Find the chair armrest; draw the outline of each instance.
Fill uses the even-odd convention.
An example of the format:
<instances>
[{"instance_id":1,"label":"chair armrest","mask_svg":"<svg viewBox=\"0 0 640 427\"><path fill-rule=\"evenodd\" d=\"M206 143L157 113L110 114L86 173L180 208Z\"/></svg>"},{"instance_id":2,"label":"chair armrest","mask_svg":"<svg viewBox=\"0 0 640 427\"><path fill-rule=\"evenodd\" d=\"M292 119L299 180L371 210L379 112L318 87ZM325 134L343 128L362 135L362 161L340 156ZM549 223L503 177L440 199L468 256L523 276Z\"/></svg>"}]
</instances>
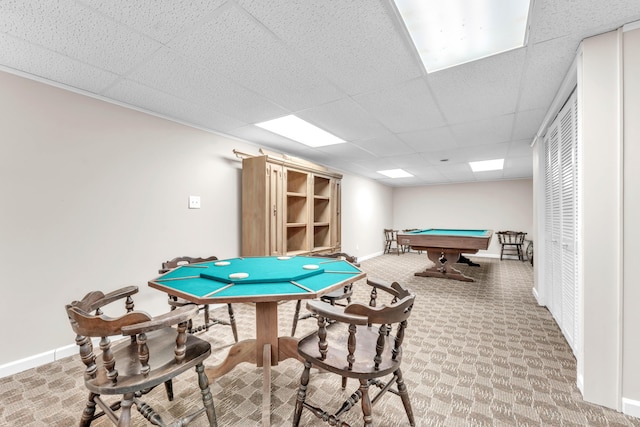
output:
<instances>
[{"instance_id":1,"label":"chair armrest","mask_svg":"<svg viewBox=\"0 0 640 427\"><path fill-rule=\"evenodd\" d=\"M400 299L406 297L410 293L404 289L396 282L391 283L383 282L377 279L367 279L367 284L375 288L380 289Z\"/></svg>"},{"instance_id":2,"label":"chair armrest","mask_svg":"<svg viewBox=\"0 0 640 427\"><path fill-rule=\"evenodd\" d=\"M106 294L103 299L103 305L106 305L114 301L124 298L128 297L138 292L138 286L127 286L112 292Z\"/></svg>"},{"instance_id":3,"label":"chair armrest","mask_svg":"<svg viewBox=\"0 0 640 427\"><path fill-rule=\"evenodd\" d=\"M186 322L197 314L199 310L198 306L194 304L189 304L171 311L162 315L155 317L148 321L122 327L122 335L135 335L156 330L165 328L177 324Z\"/></svg>"},{"instance_id":4,"label":"chair armrest","mask_svg":"<svg viewBox=\"0 0 640 427\"><path fill-rule=\"evenodd\" d=\"M92 312L115 301L129 297L138 292L138 286L128 286L111 292L106 295L99 291L91 292L85 296L78 306L86 312Z\"/></svg>"},{"instance_id":5,"label":"chair armrest","mask_svg":"<svg viewBox=\"0 0 640 427\"><path fill-rule=\"evenodd\" d=\"M307 303L307 309L325 318L339 322L360 325L366 325L368 322L368 317L354 314L345 313L345 307L335 306L319 300L312 300ZM359 304L352 303L350 306L359 305Z\"/></svg>"}]
</instances>

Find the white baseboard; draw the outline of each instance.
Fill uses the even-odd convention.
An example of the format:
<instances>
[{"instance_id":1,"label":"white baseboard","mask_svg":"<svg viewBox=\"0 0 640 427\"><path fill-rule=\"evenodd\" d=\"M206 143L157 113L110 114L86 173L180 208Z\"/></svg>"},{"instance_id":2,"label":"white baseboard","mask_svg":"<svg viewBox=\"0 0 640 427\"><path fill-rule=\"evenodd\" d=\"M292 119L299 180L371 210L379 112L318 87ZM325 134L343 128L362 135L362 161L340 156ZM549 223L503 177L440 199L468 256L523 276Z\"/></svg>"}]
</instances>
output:
<instances>
[{"instance_id":1,"label":"white baseboard","mask_svg":"<svg viewBox=\"0 0 640 427\"><path fill-rule=\"evenodd\" d=\"M2 378L33 368L55 361L55 350L51 350L43 353L5 364L0 366L0 378Z\"/></svg>"},{"instance_id":2,"label":"white baseboard","mask_svg":"<svg viewBox=\"0 0 640 427\"><path fill-rule=\"evenodd\" d=\"M542 302L541 302L536 288L535 287L531 289L533 290L532 291L533 295L537 302L539 306L543 306Z\"/></svg>"},{"instance_id":3,"label":"white baseboard","mask_svg":"<svg viewBox=\"0 0 640 427\"><path fill-rule=\"evenodd\" d=\"M18 360L1 365L0 366L0 378L3 378L12 375L56 361L66 357L78 354L78 348L75 343ZM92 340L94 347L99 345L99 338Z\"/></svg>"},{"instance_id":4,"label":"white baseboard","mask_svg":"<svg viewBox=\"0 0 640 427\"><path fill-rule=\"evenodd\" d=\"M385 253L382 251L371 254L361 256L357 256L357 261L360 262L373 258L383 255Z\"/></svg>"},{"instance_id":5,"label":"white baseboard","mask_svg":"<svg viewBox=\"0 0 640 427\"><path fill-rule=\"evenodd\" d=\"M584 378L582 374L578 373L577 376L576 385L582 396L584 396Z\"/></svg>"},{"instance_id":6,"label":"white baseboard","mask_svg":"<svg viewBox=\"0 0 640 427\"><path fill-rule=\"evenodd\" d=\"M622 401L622 412L626 415L638 418L640 418L640 401L623 398Z\"/></svg>"}]
</instances>

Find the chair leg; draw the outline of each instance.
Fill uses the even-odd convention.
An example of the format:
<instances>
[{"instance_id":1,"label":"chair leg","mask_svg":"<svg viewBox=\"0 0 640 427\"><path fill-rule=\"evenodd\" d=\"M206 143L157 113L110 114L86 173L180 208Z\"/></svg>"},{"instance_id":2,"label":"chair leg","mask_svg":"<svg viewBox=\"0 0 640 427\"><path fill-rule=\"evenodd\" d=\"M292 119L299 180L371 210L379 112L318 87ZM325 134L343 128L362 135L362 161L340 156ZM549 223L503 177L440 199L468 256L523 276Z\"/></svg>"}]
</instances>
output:
<instances>
[{"instance_id":1,"label":"chair leg","mask_svg":"<svg viewBox=\"0 0 640 427\"><path fill-rule=\"evenodd\" d=\"M298 320L301 307L301 300L297 300L296 306L293 319L293 322L291 334L292 337L295 336L295 332L297 327Z\"/></svg>"},{"instance_id":2,"label":"chair leg","mask_svg":"<svg viewBox=\"0 0 640 427\"><path fill-rule=\"evenodd\" d=\"M173 401L174 395L173 390L173 386L171 378L170 380L167 380L164 384L168 400L171 401Z\"/></svg>"},{"instance_id":3,"label":"chair leg","mask_svg":"<svg viewBox=\"0 0 640 427\"><path fill-rule=\"evenodd\" d=\"M96 407L95 398L97 394L90 392L79 424L82 427L86 427L90 426L94 416Z\"/></svg>"},{"instance_id":4,"label":"chair leg","mask_svg":"<svg viewBox=\"0 0 640 427\"><path fill-rule=\"evenodd\" d=\"M118 427L129 427L131 422L131 408L133 404L134 393L128 393L123 396L121 403L121 411L118 424Z\"/></svg>"},{"instance_id":5,"label":"chair leg","mask_svg":"<svg viewBox=\"0 0 640 427\"><path fill-rule=\"evenodd\" d=\"M209 306L210 305L206 304L203 306L204 316L204 327L205 331L208 331L209 330L210 322L210 315Z\"/></svg>"},{"instance_id":6,"label":"chair leg","mask_svg":"<svg viewBox=\"0 0 640 427\"><path fill-rule=\"evenodd\" d=\"M304 362L304 367L300 382L300 386L298 390L292 426L297 427L299 426L300 420L306 397L307 386L309 382L309 376L311 367L311 363L307 361Z\"/></svg>"},{"instance_id":7,"label":"chair leg","mask_svg":"<svg viewBox=\"0 0 640 427\"><path fill-rule=\"evenodd\" d=\"M205 410L209 423L210 427L217 427L217 423L214 404L211 392L210 391L208 379L204 371L204 367L202 362L195 367L198 377L199 387L200 387Z\"/></svg>"},{"instance_id":8,"label":"chair leg","mask_svg":"<svg viewBox=\"0 0 640 427\"><path fill-rule=\"evenodd\" d=\"M411 426L415 426L414 414L413 413L406 385L403 378L402 373L399 368L395 373L397 377L396 383L397 385L398 393L400 396Z\"/></svg>"},{"instance_id":9,"label":"chair leg","mask_svg":"<svg viewBox=\"0 0 640 427\"><path fill-rule=\"evenodd\" d=\"M360 379L360 383L361 401L363 416L364 423L364 427L373 427L372 409L372 405L371 400L368 393L369 383L369 379Z\"/></svg>"},{"instance_id":10,"label":"chair leg","mask_svg":"<svg viewBox=\"0 0 640 427\"><path fill-rule=\"evenodd\" d=\"M232 304L228 303L228 310L230 325L232 329L233 336L236 343L238 342L238 334L237 330L235 317L233 308Z\"/></svg>"}]
</instances>

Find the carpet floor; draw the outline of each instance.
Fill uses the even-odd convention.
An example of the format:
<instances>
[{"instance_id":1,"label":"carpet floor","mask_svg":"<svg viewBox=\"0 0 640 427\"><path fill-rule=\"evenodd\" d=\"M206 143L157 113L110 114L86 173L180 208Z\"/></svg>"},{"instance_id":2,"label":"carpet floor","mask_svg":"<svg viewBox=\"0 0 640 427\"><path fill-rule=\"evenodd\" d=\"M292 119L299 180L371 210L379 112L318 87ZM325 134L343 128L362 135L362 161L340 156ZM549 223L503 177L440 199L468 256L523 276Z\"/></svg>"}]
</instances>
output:
<instances>
[{"instance_id":1,"label":"carpet floor","mask_svg":"<svg viewBox=\"0 0 640 427\"><path fill-rule=\"evenodd\" d=\"M363 261L361 266L368 276L398 282L412 289L417 296L405 339L402 367L418 426L640 426L640 420L584 401L576 386L576 361L559 328L546 308L538 306L532 294L533 270L528 262L487 258L472 258L480 267L457 264L456 268L477 280L473 283L413 276L429 262L424 254L409 253L401 255L389 254ZM77 426L87 396L82 379L84 366L77 355L0 379L0 426ZM248 364L241 364L211 385L219 426L256 426L261 424L262 369ZM299 361L288 359L272 369L271 422L273 426L290 426L302 365ZM163 386L154 390L144 398L168 420L201 403L195 372L184 374L174 382L175 401L167 402ZM340 379L331 374L312 370L307 399L318 405L338 405L358 387L352 379L344 392L340 387ZM374 408L374 424L385 427L409 425L399 398L387 393ZM208 363L222 362L233 342L230 327L220 325L200 334L212 342L213 352ZM255 330L255 308L250 304L234 304L240 339L252 338ZM289 335L295 302L287 302L279 306L279 335ZM355 284L355 300L368 302L368 288L363 279ZM360 406L353 408L344 420L353 425L362 425ZM310 319L299 322L296 335L300 337L314 329L315 321ZM301 426L326 425L305 410ZM146 425L143 418L134 411L132 425ZM92 425L98 426L113 425L103 416ZM208 423L203 415L191 425L204 426ZM225 318L226 308L214 310L214 315Z\"/></svg>"}]
</instances>

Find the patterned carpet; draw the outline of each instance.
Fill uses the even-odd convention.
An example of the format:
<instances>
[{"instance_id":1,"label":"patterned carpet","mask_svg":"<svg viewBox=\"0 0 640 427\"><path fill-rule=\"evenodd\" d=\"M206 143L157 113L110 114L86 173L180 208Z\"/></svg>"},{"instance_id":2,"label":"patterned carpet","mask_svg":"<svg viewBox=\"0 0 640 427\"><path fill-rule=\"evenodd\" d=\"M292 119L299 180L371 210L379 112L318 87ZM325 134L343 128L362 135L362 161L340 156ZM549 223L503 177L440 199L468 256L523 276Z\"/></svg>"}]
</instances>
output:
<instances>
[{"instance_id":1,"label":"patterned carpet","mask_svg":"<svg viewBox=\"0 0 640 427\"><path fill-rule=\"evenodd\" d=\"M464 273L475 278L477 282L471 283L413 276L428 263L425 255L410 254L386 255L362 262L362 268L371 277L397 281L411 288L417 296L405 341L403 369L418 426L640 426L640 420L584 401L576 387L576 362L560 331L547 310L537 305L532 294L532 267L520 261L474 258L482 267L456 266ZM82 382L83 366L77 355L0 380L0 426L66 426L77 425L86 397ZM242 364L212 385L219 426L260 426L262 370L248 364ZM302 364L290 359L272 369L272 426L290 425ZM155 389L144 398L168 420L200 402L195 373L188 373L174 383L175 402L167 402L163 388ZM323 405L330 401L339 404L357 388L355 381L348 383L346 392L340 389L340 378L313 370L308 392L310 401ZM374 421L377 426L407 426L408 422L399 398L388 393L374 408ZM206 333L214 348L214 355L208 360L215 362L223 359L233 341L229 326L218 326ZM248 304L235 304L241 339L251 338L254 330L254 307ZM294 301L279 305L280 335L290 334ZM368 289L363 281L356 283L356 300L368 301ZM352 425L362 425L360 408L356 406L345 420ZM315 320L304 320L298 324L297 337L314 329ZM301 425L310 426L325 425L305 410ZM134 413L134 425L144 425L142 417ZM206 417L201 417L191 425L206 426ZM93 424L99 427L112 424L103 418ZM227 310L219 309L214 314L224 317Z\"/></svg>"}]
</instances>

